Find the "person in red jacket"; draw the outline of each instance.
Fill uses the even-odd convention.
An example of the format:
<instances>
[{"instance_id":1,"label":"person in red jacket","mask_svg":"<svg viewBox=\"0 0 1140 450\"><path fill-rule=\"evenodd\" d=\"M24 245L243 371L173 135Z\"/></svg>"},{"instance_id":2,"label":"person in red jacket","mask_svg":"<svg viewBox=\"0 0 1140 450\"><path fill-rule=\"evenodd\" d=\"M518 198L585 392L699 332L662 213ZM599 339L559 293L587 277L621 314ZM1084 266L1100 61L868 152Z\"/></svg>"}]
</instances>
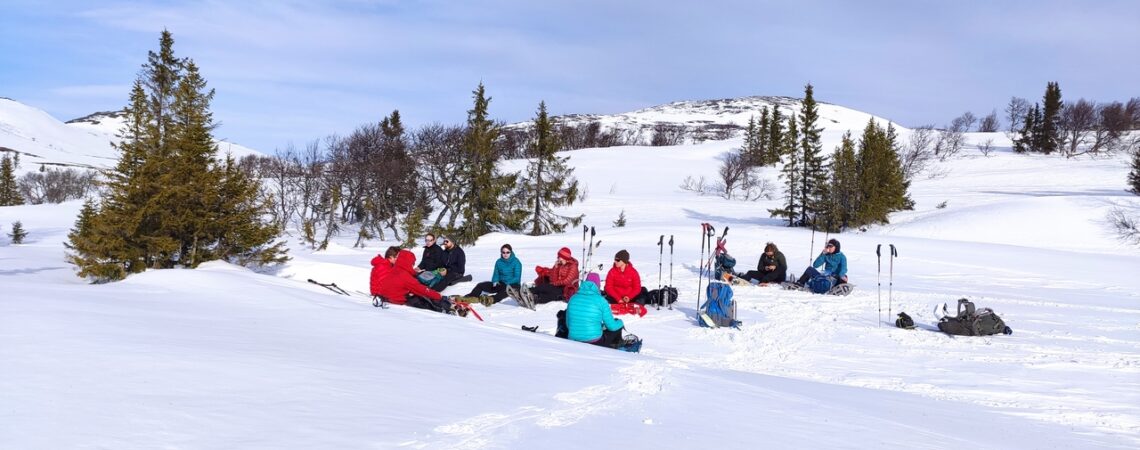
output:
<instances>
[{"instance_id":1,"label":"person in red jacket","mask_svg":"<svg viewBox=\"0 0 1140 450\"><path fill-rule=\"evenodd\" d=\"M608 300L612 303L624 303L635 302L644 304L648 298L648 291L642 286L639 274L629 261L629 252L623 249L617 252L613 265L607 275L605 282L605 293Z\"/></svg>"},{"instance_id":2,"label":"person in red jacket","mask_svg":"<svg viewBox=\"0 0 1140 450\"><path fill-rule=\"evenodd\" d=\"M370 291L372 296L380 296L380 291L381 281L386 274L393 268L400 250L399 246L391 246L385 252L383 256L378 255L371 260L372 268L370 278Z\"/></svg>"},{"instance_id":3,"label":"person in red jacket","mask_svg":"<svg viewBox=\"0 0 1140 450\"><path fill-rule=\"evenodd\" d=\"M446 313L451 313L453 309L449 301L443 299L439 292L426 287L417 280L414 269L416 257L411 251L401 249L397 255L395 265L381 278L378 293L391 303Z\"/></svg>"},{"instance_id":4,"label":"person in red jacket","mask_svg":"<svg viewBox=\"0 0 1140 450\"><path fill-rule=\"evenodd\" d=\"M571 249L564 247L558 251L556 263L551 267L536 266L536 271L539 275L532 290L534 301L539 304L557 300L567 300L578 291L578 261L572 257Z\"/></svg>"}]
</instances>

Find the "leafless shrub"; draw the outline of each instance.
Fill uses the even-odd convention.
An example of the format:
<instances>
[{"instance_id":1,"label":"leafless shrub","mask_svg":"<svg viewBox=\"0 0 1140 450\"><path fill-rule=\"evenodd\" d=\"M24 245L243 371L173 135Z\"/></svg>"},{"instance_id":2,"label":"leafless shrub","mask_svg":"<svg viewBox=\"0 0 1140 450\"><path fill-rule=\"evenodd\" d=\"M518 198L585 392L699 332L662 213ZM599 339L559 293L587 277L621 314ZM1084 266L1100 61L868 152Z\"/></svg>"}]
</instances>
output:
<instances>
[{"instance_id":1,"label":"leafless shrub","mask_svg":"<svg viewBox=\"0 0 1140 450\"><path fill-rule=\"evenodd\" d=\"M1005 117L1008 123L1007 136L1011 138L1020 131L1030 107L1029 103L1026 99L1018 97L1011 97L1004 111L1006 115Z\"/></svg>"},{"instance_id":2,"label":"leafless shrub","mask_svg":"<svg viewBox=\"0 0 1140 450\"><path fill-rule=\"evenodd\" d=\"M52 168L36 172L29 172L20 177L17 181L17 188L21 196L30 204L59 203L70 200L83 198L96 189L97 181L96 172L88 170L81 170L69 168L63 169L56 169Z\"/></svg>"},{"instance_id":3,"label":"leafless shrub","mask_svg":"<svg viewBox=\"0 0 1140 450\"><path fill-rule=\"evenodd\" d=\"M1116 232L1119 239L1124 242L1131 245L1140 245L1140 222L1137 218L1130 215L1118 206L1109 211L1106 219Z\"/></svg>"},{"instance_id":4,"label":"leafless shrub","mask_svg":"<svg viewBox=\"0 0 1140 450\"><path fill-rule=\"evenodd\" d=\"M997 113L995 109L991 113L982 119L979 125L978 131L990 133L999 131L1000 125L1000 121Z\"/></svg>"},{"instance_id":5,"label":"leafless shrub","mask_svg":"<svg viewBox=\"0 0 1140 450\"><path fill-rule=\"evenodd\" d=\"M926 125L915 128L910 136L908 144L900 156L904 177L907 181L911 181L918 174L924 171L930 163L934 156L932 146L935 141L935 133L933 125Z\"/></svg>"},{"instance_id":6,"label":"leafless shrub","mask_svg":"<svg viewBox=\"0 0 1140 450\"><path fill-rule=\"evenodd\" d=\"M715 194L720 190L719 188L711 185L709 183L703 175L698 178L694 178L690 175L685 178L679 186L680 189L687 191L696 193L700 195Z\"/></svg>"},{"instance_id":7,"label":"leafless shrub","mask_svg":"<svg viewBox=\"0 0 1140 450\"><path fill-rule=\"evenodd\" d=\"M975 119L971 113L967 112L952 121L951 124L944 129L939 131L937 140L934 147L934 154L938 157L940 161L944 161L960 152L965 143L964 133L971 127Z\"/></svg>"},{"instance_id":8,"label":"leafless shrub","mask_svg":"<svg viewBox=\"0 0 1140 450\"><path fill-rule=\"evenodd\" d=\"M989 157L993 150L993 139L987 139L986 141L978 145L978 149L982 154L984 156Z\"/></svg>"},{"instance_id":9,"label":"leafless shrub","mask_svg":"<svg viewBox=\"0 0 1140 450\"><path fill-rule=\"evenodd\" d=\"M666 123L657 123L653 129L654 134L650 144L652 146L671 146L683 144L685 136L685 127L681 125Z\"/></svg>"}]
</instances>

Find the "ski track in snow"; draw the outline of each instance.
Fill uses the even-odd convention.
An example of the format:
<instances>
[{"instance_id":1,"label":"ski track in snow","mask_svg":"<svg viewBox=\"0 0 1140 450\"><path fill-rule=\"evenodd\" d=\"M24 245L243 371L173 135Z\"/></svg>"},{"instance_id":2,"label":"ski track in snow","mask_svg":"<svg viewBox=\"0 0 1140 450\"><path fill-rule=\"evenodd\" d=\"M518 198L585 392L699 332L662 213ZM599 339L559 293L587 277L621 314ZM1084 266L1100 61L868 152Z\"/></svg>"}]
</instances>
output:
<instances>
[{"instance_id":1,"label":"ski track in snow","mask_svg":"<svg viewBox=\"0 0 1140 450\"><path fill-rule=\"evenodd\" d=\"M473 450L487 448L500 448L509 447L510 439L518 436L520 428L532 425L542 429L571 426L590 416L608 414L628 408L645 397L656 395L669 387L673 364L666 361L643 359L621 368L613 374L611 383L588 386L573 392L565 392L554 394L550 405L523 405L510 412L489 412L452 423L436 426L433 430L440 435L438 439L410 441L402 445L414 448L439 448Z\"/></svg>"}]
</instances>

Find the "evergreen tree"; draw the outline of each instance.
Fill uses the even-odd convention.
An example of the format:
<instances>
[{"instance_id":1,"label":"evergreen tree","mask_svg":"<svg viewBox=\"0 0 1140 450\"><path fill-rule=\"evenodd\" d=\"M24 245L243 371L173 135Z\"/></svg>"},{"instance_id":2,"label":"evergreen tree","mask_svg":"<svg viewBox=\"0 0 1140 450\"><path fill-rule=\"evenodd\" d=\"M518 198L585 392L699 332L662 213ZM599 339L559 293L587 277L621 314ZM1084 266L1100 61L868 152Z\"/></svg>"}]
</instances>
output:
<instances>
[{"instance_id":1,"label":"evergreen tree","mask_svg":"<svg viewBox=\"0 0 1140 450\"><path fill-rule=\"evenodd\" d=\"M769 149L766 160L761 163L765 166L778 164L783 156L784 149L783 142L785 131L782 124L783 118L778 106L773 105L769 124L767 141L769 145Z\"/></svg>"},{"instance_id":2,"label":"evergreen tree","mask_svg":"<svg viewBox=\"0 0 1140 450\"><path fill-rule=\"evenodd\" d=\"M1025 119L1022 122L1022 127L1017 138L1013 140L1013 150L1017 153L1022 153L1035 151L1035 145L1037 137L1037 126L1035 120L1035 115L1036 107L1027 110Z\"/></svg>"},{"instance_id":3,"label":"evergreen tree","mask_svg":"<svg viewBox=\"0 0 1140 450\"><path fill-rule=\"evenodd\" d=\"M859 207L859 175L855 149L856 145L849 131L842 138L840 145L836 147L835 151L831 159L831 182L827 191L829 195L826 203L828 208L822 223L826 230L832 232L838 232L853 225L855 218L855 213Z\"/></svg>"},{"instance_id":4,"label":"evergreen tree","mask_svg":"<svg viewBox=\"0 0 1140 450\"><path fill-rule=\"evenodd\" d=\"M573 169L566 165L569 157L561 157L556 154L560 146L547 113L545 102L541 102L534 122L535 138L529 149L532 159L528 164L525 178L520 183L525 193L529 215L522 225L530 228L530 234L535 236L562 232L568 223L577 227L583 216L569 217L554 214L553 207L572 205L578 195L578 181L572 177Z\"/></svg>"},{"instance_id":5,"label":"evergreen tree","mask_svg":"<svg viewBox=\"0 0 1140 450\"><path fill-rule=\"evenodd\" d=\"M1140 195L1140 148L1134 148L1131 164L1131 171L1128 177L1128 183L1130 187L1130 191L1136 195Z\"/></svg>"},{"instance_id":6,"label":"evergreen tree","mask_svg":"<svg viewBox=\"0 0 1140 450\"><path fill-rule=\"evenodd\" d=\"M761 156L757 148L759 143L759 133L754 115L750 117L748 124L746 128L742 145L741 152L744 157L745 163L749 165L757 165Z\"/></svg>"},{"instance_id":7,"label":"evergreen tree","mask_svg":"<svg viewBox=\"0 0 1140 450\"><path fill-rule=\"evenodd\" d=\"M467 172L463 178L470 180L470 188L462 200L461 210L465 222L454 236L460 244L473 244L480 236L500 228L517 229L521 226L524 212L517 208L510 195L519 174L502 175L497 169L498 155L494 148L494 144L500 133L500 127L488 118L488 109L491 98L486 96L484 87L481 82L473 93L474 107L468 111L467 130L463 149L471 163L463 170Z\"/></svg>"},{"instance_id":8,"label":"evergreen tree","mask_svg":"<svg viewBox=\"0 0 1140 450\"><path fill-rule=\"evenodd\" d=\"M801 215L800 211L803 205L799 203L802 180L802 162L800 158L802 154L799 150L799 134L797 128L795 116L789 116L787 130L781 138L779 142L784 165L779 176L785 180L785 202L782 208L768 210L773 217L787 217L789 226L803 225L796 222Z\"/></svg>"},{"instance_id":9,"label":"evergreen tree","mask_svg":"<svg viewBox=\"0 0 1140 450\"><path fill-rule=\"evenodd\" d=\"M100 281L116 280L147 268L192 267L211 259L226 259L239 262L278 262L284 259L282 244L269 245L279 230L262 222L267 206L258 200L257 184L231 162L220 168L216 160L217 152L211 133L215 126L209 108L215 91L206 89L206 83L193 61L174 57L172 34L162 31L159 52L151 52L132 88L128 106L124 110L124 125L120 132L121 142L115 145L121 156L114 169L107 174L107 188L101 206L85 205L67 244L72 251L67 260L78 266L80 276Z\"/></svg>"},{"instance_id":10,"label":"evergreen tree","mask_svg":"<svg viewBox=\"0 0 1140 450\"><path fill-rule=\"evenodd\" d=\"M1061 99L1061 91L1057 82L1049 82L1043 100L1043 105L1040 124L1040 147L1038 151L1048 154L1058 150L1061 146L1062 134L1059 126L1060 114L1063 107L1063 103Z\"/></svg>"},{"instance_id":11,"label":"evergreen tree","mask_svg":"<svg viewBox=\"0 0 1140 450\"><path fill-rule=\"evenodd\" d=\"M758 165L762 166L767 165L773 158L768 154L773 152L770 133L771 121L769 114L769 110L767 106L763 106L761 109L760 119L757 123L757 148L758 150L756 159L751 162L751 165Z\"/></svg>"},{"instance_id":12,"label":"evergreen tree","mask_svg":"<svg viewBox=\"0 0 1140 450\"><path fill-rule=\"evenodd\" d=\"M12 244L22 244L24 239L27 235L27 231L23 227L21 221L17 221L12 224L12 229L8 236L10 237Z\"/></svg>"},{"instance_id":13,"label":"evergreen tree","mask_svg":"<svg viewBox=\"0 0 1140 450\"><path fill-rule=\"evenodd\" d=\"M15 175L15 164L12 158L5 154L0 161L0 206L11 206L24 204L23 199L19 192L17 182Z\"/></svg>"},{"instance_id":14,"label":"evergreen tree","mask_svg":"<svg viewBox=\"0 0 1140 450\"><path fill-rule=\"evenodd\" d=\"M799 130L800 134L799 151L803 153L800 158L802 171L800 189L800 222L815 228L819 225L816 221L816 216L820 215L827 208L824 197L828 182L822 146L821 136L822 128L817 125L818 117L818 107L813 94L813 87L810 83L805 86L805 96L799 116Z\"/></svg>"},{"instance_id":15,"label":"evergreen tree","mask_svg":"<svg viewBox=\"0 0 1140 450\"><path fill-rule=\"evenodd\" d=\"M856 157L858 171L859 196L856 200L859 206L854 215L855 226L874 223L888 223L889 212L912 208L913 204L907 192L908 185L903 176L901 164L893 137L893 127L887 130L879 127L872 118L864 130Z\"/></svg>"}]
</instances>

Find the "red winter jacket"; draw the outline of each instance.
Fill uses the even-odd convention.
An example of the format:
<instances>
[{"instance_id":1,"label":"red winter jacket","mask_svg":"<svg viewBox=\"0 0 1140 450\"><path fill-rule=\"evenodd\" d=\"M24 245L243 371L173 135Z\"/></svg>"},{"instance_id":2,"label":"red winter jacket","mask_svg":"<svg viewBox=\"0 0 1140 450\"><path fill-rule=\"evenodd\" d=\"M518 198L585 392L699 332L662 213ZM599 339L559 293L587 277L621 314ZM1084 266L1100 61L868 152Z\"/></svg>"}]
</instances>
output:
<instances>
[{"instance_id":1,"label":"red winter jacket","mask_svg":"<svg viewBox=\"0 0 1140 450\"><path fill-rule=\"evenodd\" d=\"M623 271L613 265L608 273L605 282L605 293L617 302L624 297L635 298L641 291L642 287L639 274L634 267L629 262Z\"/></svg>"},{"instance_id":2,"label":"red winter jacket","mask_svg":"<svg viewBox=\"0 0 1140 450\"><path fill-rule=\"evenodd\" d=\"M394 267L387 272L380 281L377 293L392 303L402 305L406 303L406 296L410 293L438 301L442 296L437 292L426 287L416 279L414 270L415 256L411 251L401 250L398 256Z\"/></svg>"},{"instance_id":3,"label":"red winter jacket","mask_svg":"<svg viewBox=\"0 0 1140 450\"><path fill-rule=\"evenodd\" d=\"M393 267L392 263L386 259L383 255L378 255L371 260L372 269L370 277L370 291L372 295L380 295L380 291L381 281L387 273L391 271Z\"/></svg>"},{"instance_id":4,"label":"red winter jacket","mask_svg":"<svg viewBox=\"0 0 1140 450\"><path fill-rule=\"evenodd\" d=\"M566 263L549 268L538 266L535 271L539 274L536 284L548 283L555 286L563 286L563 298L568 299L574 295L578 290L579 277L578 266L578 261L571 257Z\"/></svg>"}]
</instances>

